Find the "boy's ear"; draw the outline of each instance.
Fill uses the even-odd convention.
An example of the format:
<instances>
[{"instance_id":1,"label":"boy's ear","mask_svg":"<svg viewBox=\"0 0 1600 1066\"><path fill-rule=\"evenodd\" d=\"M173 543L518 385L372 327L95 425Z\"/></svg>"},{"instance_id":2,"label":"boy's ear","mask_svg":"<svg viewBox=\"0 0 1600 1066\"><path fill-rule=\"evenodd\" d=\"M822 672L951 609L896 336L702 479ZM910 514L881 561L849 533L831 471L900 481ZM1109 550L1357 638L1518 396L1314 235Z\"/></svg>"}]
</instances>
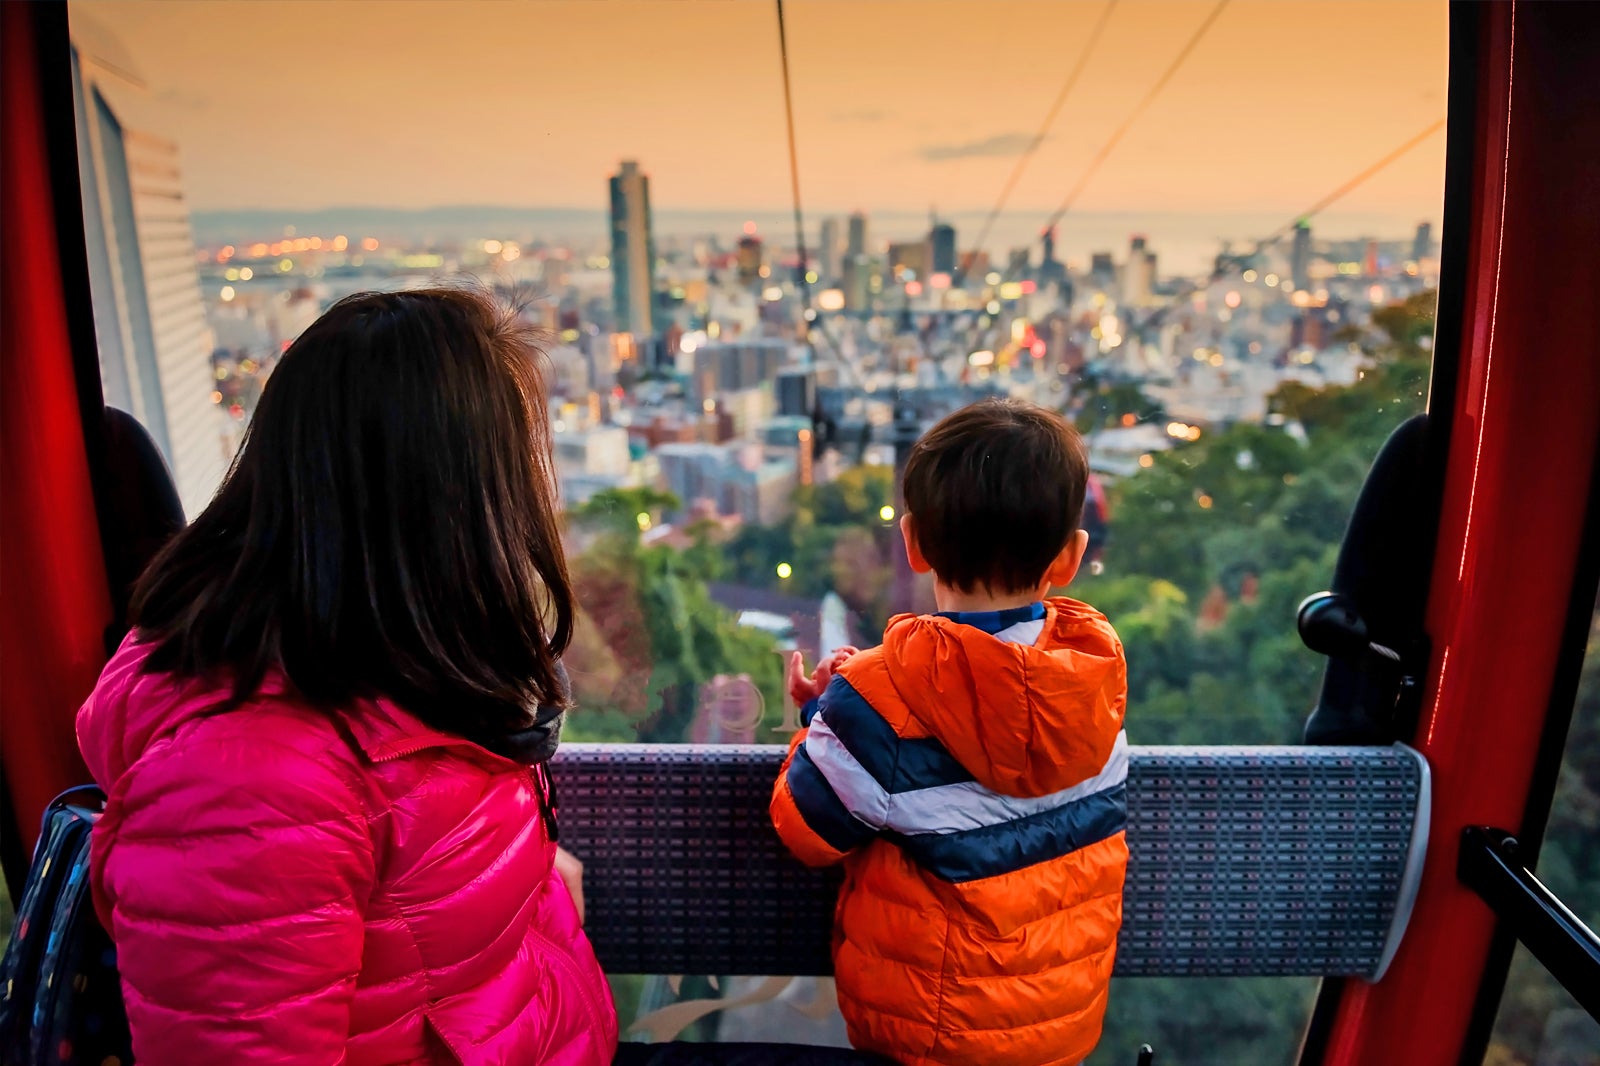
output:
<instances>
[{"instance_id":1,"label":"boy's ear","mask_svg":"<svg viewBox=\"0 0 1600 1066\"><path fill-rule=\"evenodd\" d=\"M920 574L927 573L931 570L931 566L921 554L916 538L911 514L905 514L900 520L900 527L908 561L913 572Z\"/></svg>"},{"instance_id":2,"label":"boy's ear","mask_svg":"<svg viewBox=\"0 0 1600 1066\"><path fill-rule=\"evenodd\" d=\"M1063 588L1069 585L1078 573L1088 546L1088 531L1083 529L1078 529L1072 535L1055 560L1051 563L1046 575L1049 588Z\"/></svg>"}]
</instances>

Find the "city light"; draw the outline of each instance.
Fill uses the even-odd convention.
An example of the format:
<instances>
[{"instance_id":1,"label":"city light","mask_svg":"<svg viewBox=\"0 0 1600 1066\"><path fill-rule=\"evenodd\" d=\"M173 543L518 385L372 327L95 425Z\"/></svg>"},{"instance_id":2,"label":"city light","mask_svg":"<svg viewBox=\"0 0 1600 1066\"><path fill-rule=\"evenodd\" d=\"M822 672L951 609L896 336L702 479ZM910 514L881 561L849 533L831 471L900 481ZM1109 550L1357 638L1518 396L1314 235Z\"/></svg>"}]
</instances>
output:
<instances>
[{"instance_id":1,"label":"city light","mask_svg":"<svg viewBox=\"0 0 1600 1066\"><path fill-rule=\"evenodd\" d=\"M214 391L210 394L211 402L214 404L221 404L224 398L222 393L219 391Z\"/></svg>"},{"instance_id":2,"label":"city light","mask_svg":"<svg viewBox=\"0 0 1600 1066\"><path fill-rule=\"evenodd\" d=\"M806 284L816 284L819 280L819 276L816 271L808 270L805 275Z\"/></svg>"},{"instance_id":3,"label":"city light","mask_svg":"<svg viewBox=\"0 0 1600 1066\"><path fill-rule=\"evenodd\" d=\"M639 512L636 516L636 522L640 531L648 531L652 525L652 521L650 515L645 512Z\"/></svg>"},{"instance_id":4,"label":"city light","mask_svg":"<svg viewBox=\"0 0 1600 1066\"><path fill-rule=\"evenodd\" d=\"M483 241L483 251L490 255L496 255L502 251L503 246L501 241L491 239Z\"/></svg>"},{"instance_id":5,"label":"city light","mask_svg":"<svg viewBox=\"0 0 1600 1066\"><path fill-rule=\"evenodd\" d=\"M984 367L992 365L995 361L995 352L988 350L981 350L970 353L969 360L969 365L973 367Z\"/></svg>"},{"instance_id":6,"label":"city light","mask_svg":"<svg viewBox=\"0 0 1600 1066\"><path fill-rule=\"evenodd\" d=\"M913 280L905 283L905 292L908 297L913 297L920 296L923 291L923 286L921 282Z\"/></svg>"},{"instance_id":7,"label":"city light","mask_svg":"<svg viewBox=\"0 0 1600 1066\"><path fill-rule=\"evenodd\" d=\"M230 285L224 285L220 292L220 297L223 302L231 302L235 297L236 293L234 287Z\"/></svg>"},{"instance_id":8,"label":"city light","mask_svg":"<svg viewBox=\"0 0 1600 1066\"><path fill-rule=\"evenodd\" d=\"M344 251L348 248L349 242L347 237L343 235L339 235L334 238L332 245L333 250L340 252Z\"/></svg>"},{"instance_id":9,"label":"city light","mask_svg":"<svg viewBox=\"0 0 1600 1066\"><path fill-rule=\"evenodd\" d=\"M1276 287L1279 283L1279 277L1274 273L1268 273L1263 280L1268 287Z\"/></svg>"},{"instance_id":10,"label":"city light","mask_svg":"<svg viewBox=\"0 0 1600 1066\"><path fill-rule=\"evenodd\" d=\"M743 225L743 233L748 236L754 236L757 232L757 224L753 221L746 221Z\"/></svg>"},{"instance_id":11,"label":"city light","mask_svg":"<svg viewBox=\"0 0 1600 1066\"><path fill-rule=\"evenodd\" d=\"M985 278L986 284L993 286L1000 284L1002 277L1001 273L990 271Z\"/></svg>"},{"instance_id":12,"label":"city light","mask_svg":"<svg viewBox=\"0 0 1600 1066\"><path fill-rule=\"evenodd\" d=\"M1383 302L1385 297L1385 292L1383 286L1374 284L1370 288L1368 294L1370 301L1375 304Z\"/></svg>"},{"instance_id":13,"label":"city light","mask_svg":"<svg viewBox=\"0 0 1600 1066\"><path fill-rule=\"evenodd\" d=\"M1239 307L1242 301L1241 293L1235 291L1230 291L1225 294L1224 301L1225 305L1230 309Z\"/></svg>"},{"instance_id":14,"label":"city light","mask_svg":"<svg viewBox=\"0 0 1600 1066\"><path fill-rule=\"evenodd\" d=\"M1015 282L1005 282L999 288L999 295L1002 300L1015 300L1020 298L1023 294L1021 283Z\"/></svg>"},{"instance_id":15,"label":"city light","mask_svg":"<svg viewBox=\"0 0 1600 1066\"><path fill-rule=\"evenodd\" d=\"M254 273L251 267L244 267L239 269L239 279L243 281L249 281L254 277Z\"/></svg>"},{"instance_id":16,"label":"city light","mask_svg":"<svg viewBox=\"0 0 1600 1066\"><path fill-rule=\"evenodd\" d=\"M765 301L770 302L777 302L783 299L783 291L781 287L777 286L769 286L763 290L762 296Z\"/></svg>"},{"instance_id":17,"label":"city light","mask_svg":"<svg viewBox=\"0 0 1600 1066\"><path fill-rule=\"evenodd\" d=\"M288 258L279 259L277 266L277 270L281 273L287 273L293 269L293 260Z\"/></svg>"},{"instance_id":18,"label":"city light","mask_svg":"<svg viewBox=\"0 0 1600 1066\"><path fill-rule=\"evenodd\" d=\"M380 243L376 238L370 237L362 239L361 246L362 250L370 252L378 250Z\"/></svg>"},{"instance_id":19,"label":"city light","mask_svg":"<svg viewBox=\"0 0 1600 1066\"><path fill-rule=\"evenodd\" d=\"M1001 310L1001 305L998 301L990 300L986 306L987 313L991 316L995 316L999 314Z\"/></svg>"},{"instance_id":20,"label":"city light","mask_svg":"<svg viewBox=\"0 0 1600 1066\"><path fill-rule=\"evenodd\" d=\"M1212 497L1203 493L1197 497L1196 503L1203 509L1210 509L1214 502Z\"/></svg>"},{"instance_id":21,"label":"city light","mask_svg":"<svg viewBox=\"0 0 1600 1066\"><path fill-rule=\"evenodd\" d=\"M787 562L779 562L776 567L776 575L781 579L786 580L791 577L793 571L791 565Z\"/></svg>"},{"instance_id":22,"label":"city light","mask_svg":"<svg viewBox=\"0 0 1600 1066\"><path fill-rule=\"evenodd\" d=\"M843 309L845 305L845 297L843 291L839 289L827 289L818 294L816 300L818 307L825 311L838 311Z\"/></svg>"},{"instance_id":23,"label":"city light","mask_svg":"<svg viewBox=\"0 0 1600 1066\"><path fill-rule=\"evenodd\" d=\"M1257 280L1258 276L1257 272L1252 269L1248 269L1243 272L1242 278L1247 283L1253 283Z\"/></svg>"},{"instance_id":24,"label":"city light","mask_svg":"<svg viewBox=\"0 0 1600 1066\"><path fill-rule=\"evenodd\" d=\"M1138 465L1142 468L1148 469L1154 466L1154 458L1150 453L1145 453L1140 456L1138 460Z\"/></svg>"},{"instance_id":25,"label":"city light","mask_svg":"<svg viewBox=\"0 0 1600 1066\"><path fill-rule=\"evenodd\" d=\"M893 521L896 515L895 509L892 505L886 504L880 508L879 513L880 519L885 522Z\"/></svg>"}]
</instances>

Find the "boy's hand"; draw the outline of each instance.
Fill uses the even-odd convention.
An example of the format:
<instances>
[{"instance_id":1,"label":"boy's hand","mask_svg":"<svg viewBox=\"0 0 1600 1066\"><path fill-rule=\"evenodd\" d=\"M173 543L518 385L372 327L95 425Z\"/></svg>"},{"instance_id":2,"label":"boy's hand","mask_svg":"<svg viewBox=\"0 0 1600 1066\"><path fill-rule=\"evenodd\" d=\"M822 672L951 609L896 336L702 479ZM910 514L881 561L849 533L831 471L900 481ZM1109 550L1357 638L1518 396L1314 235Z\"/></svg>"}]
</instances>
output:
<instances>
[{"instance_id":1,"label":"boy's hand","mask_svg":"<svg viewBox=\"0 0 1600 1066\"><path fill-rule=\"evenodd\" d=\"M796 651L790 659L787 682L788 691L797 706L802 707L819 696L827 686L833 675L849 658L857 653L858 649L852 646L845 646L836 650L822 660L809 678L805 675L802 653Z\"/></svg>"}]
</instances>

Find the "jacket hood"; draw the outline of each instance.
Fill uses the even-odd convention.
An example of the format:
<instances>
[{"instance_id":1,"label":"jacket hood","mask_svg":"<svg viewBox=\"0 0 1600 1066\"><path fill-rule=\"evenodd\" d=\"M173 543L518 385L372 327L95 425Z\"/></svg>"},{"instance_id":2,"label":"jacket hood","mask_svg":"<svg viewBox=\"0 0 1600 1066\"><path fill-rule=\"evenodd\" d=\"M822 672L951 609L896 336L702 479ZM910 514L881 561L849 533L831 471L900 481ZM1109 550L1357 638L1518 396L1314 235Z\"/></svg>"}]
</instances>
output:
<instances>
[{"instance_id":1,"label":"jacket hood","mask_svg":"<svg viewBox=\"0 0 1600 1066\"><path fill-rule=\"evenodd\" d=\"M913 717L985 787L1008 796L1039 796L1065 789L1100 772L1110 756L1123 723L1126 699L1126 667L1122 643L1102 613L1074 599L1056 598L1047 601L1043 630L1035 645L1008 643L975 627L932 615L902 615L890 620L883 644L884 659L892 682Z\"/></svg>"}]
</instances>

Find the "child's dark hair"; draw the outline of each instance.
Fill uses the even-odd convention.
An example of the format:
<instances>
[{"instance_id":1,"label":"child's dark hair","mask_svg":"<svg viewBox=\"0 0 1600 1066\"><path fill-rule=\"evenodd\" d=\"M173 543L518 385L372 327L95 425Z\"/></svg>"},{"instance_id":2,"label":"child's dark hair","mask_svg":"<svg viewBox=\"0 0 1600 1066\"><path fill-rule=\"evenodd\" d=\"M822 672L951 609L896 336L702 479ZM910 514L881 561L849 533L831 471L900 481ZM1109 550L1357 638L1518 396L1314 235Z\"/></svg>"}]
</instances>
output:
<instances>
[{"instance_id":1,"label":"child's dark hair","mask_svg":"<svg viewBox=\"0 0 1600 1066\"><path fill-rule=\"evenodd\" d=\"M132 617L142 639L156 643L147 668L226 679L237 703L249 699L277 669L311 703L331 707L361 696L385 695L435 727L487 743L529 725L534 706L565 703L558 658L571 639L574 605L561 542L540 352L531 327L483 293L466 288L355 295L336 303L289 347L265 388L240 455L211 505L148 567L135 592Z\"/></svg>"},{"instance_id":2,"label":"child's dark hair","mask_svg":"<svg viewBox=\"0 0 1600 1066\"><path fill-rule=\"evenodd\" d=\"M1087 451L1077 431L1061 415L1033 404L1011 400L989 400L970 405L941 420L918 441L906 462L903 490L919 550L941 581L968 593L980 588L1000 594L1035 588L1081 523L1089 472Z\"/></svg>"}]
</instances>

